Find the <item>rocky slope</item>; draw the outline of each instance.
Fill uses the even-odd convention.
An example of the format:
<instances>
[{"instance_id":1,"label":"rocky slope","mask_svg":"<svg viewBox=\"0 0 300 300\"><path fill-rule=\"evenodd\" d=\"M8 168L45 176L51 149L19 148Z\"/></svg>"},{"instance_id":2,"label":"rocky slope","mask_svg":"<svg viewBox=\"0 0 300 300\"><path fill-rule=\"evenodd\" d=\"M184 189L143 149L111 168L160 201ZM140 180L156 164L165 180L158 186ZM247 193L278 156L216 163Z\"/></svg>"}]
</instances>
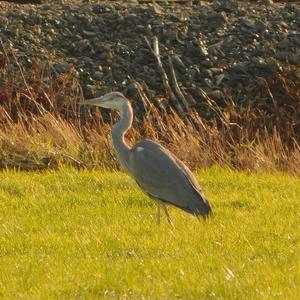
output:
<instances>
[{"instance_id":1,"label":"rocky slope","mask_svg":"<svg viewBox=\"0 0 300 300\"><path fill-rule=\"evenodd\" d=\"M184 94L190 99L190 103L199 102L204 92L222 106L225 94L230 94L237 105L241 105L253 101L253 95L261 85L261 78L266 79L271 78L278 74L292 70L300 77L300 6L296 3L274 3L270 1L251 2L234 0L205 2L199 1L189 1L185 5L175 4L140 4L136 1L45 1L40 5L19 5L0 1L0 37L4 45L11 45L16 51L18 57L26 69L30 69L33 63L46 64L50 63L55 73L61 74L73 67L87 97L113 89L118 89L130 95L133 80L140 82L151 100L165 94L165 90L158 70L156 61L145 41L146 36L150 41L157 35L164 65L168 72L166 56L170 55L176 71L177 78Z\"/></svg>"}]
</instances>

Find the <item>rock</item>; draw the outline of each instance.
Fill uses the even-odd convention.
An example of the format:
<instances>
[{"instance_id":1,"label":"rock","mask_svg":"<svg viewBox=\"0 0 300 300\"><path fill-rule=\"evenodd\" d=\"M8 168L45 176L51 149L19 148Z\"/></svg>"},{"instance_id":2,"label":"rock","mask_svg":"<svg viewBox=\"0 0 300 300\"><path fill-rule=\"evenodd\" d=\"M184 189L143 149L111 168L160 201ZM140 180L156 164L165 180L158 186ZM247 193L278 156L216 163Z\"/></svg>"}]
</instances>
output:
<instances>
[{"instance_id":1,"label":"rock","mask_svg":"<svg viewBox=\"0 0 300 300\"><path fill-rule=\"evenodd\" d=\"M270 58L266 60L260 57L255 57L251 59L252 65L252 69L253 67L255 68L259 71L261 71L269 75L275 74L283 69L281 67L279 64L274 58Z\"/></svg>"},{"instance_id":2,"label":"rock","mask_svg":"<svg viewBox=\"0 0 300 300\"><path fill-rule=\"evenodd\" d=\"M97 33L89 31L83 30L82 35L83 33L83 36L88 38L93 37L94 37L98 34Z\"/></svg>"},{"instance_id":3,"label":"rock","mask_svg":"<svg viewBox=\"0 0 300 300\"><path fill-rule=\"evenodd\" d=\"M282 51L278 52L276 56L278 60L279 59L280 61L287 60L288 60L289 54L287 51Z\"/></svg>"},{"instance_id":4,"label":"rock","mask_svg":"<svg viewBox=\"0 0 300 300\"><path fill-rule=\"evenodd\" d=\"M216 68L212 67L211 69L210 67L210 71L215 75L215 74L219 74L223 72L223 69L221 68Z\"/></svg>"},{"instance_id":5,"label":"rock","mask_svg":"<svg viewBox=\"0 0 300 300\"><path fill-rule=\"evenodd\" d=\"M104 74L102 72L98 71L95 72L93 77L95 78L93 79L99 80L99 81L103 79Z\"/></svg>"},{"instance_id":6,"label":"rock","mask_svg":"<svg viewBox=\"0 0 300 300\"><path fill-rule=\"evenodd\" d=\"M53 64L53 66L54 70L58 73L62 73L66 72L69 68L69 63L65 62L59 62L61 63L57 63Z\"/></svg>"},{"instance_id":7,"label":"rock","mask_svg":"<svg viewBox=\"0 0 300 300\"><path fill-rule=\"evenodd\" d=\"M207 48L205 46L201 41L194 41L196 42L189 43L187 49L189 54L193 56L193 58L198 60L199 59L201 60L205 58L208 54Z\"/></svg>"},{"instance_id":8,"label":"rock","mask_svg":"<svg viewBox=\"0 0 300 300\"><path fill-rule=\"evenodd\" d=\"M261 3L267 6L270 6L274 5L274 4L273 0L262 0Z\"/></svg>"},{"instance_id":9,"label":"rock","mask_svg":"<svg viewBox=\"0 0 300 300\"><path fill-rule=\"evenodd\" d=\"M238 1L236 0L225 0L221 1L214 1L212 5L213 8L217 11L223 11L231 13L233 12L237 12L239 7Z\"/></svg>"},{"instance_id":10,"label":"rock","mask_svg":"<svg viewBox=\"0 0 300 300\"><path fill-rule=\"evenodd\" d=\"M201 65L208 68L213 67L213 63L210 58L207 57L207 58L201 61Z\"/></svg>"},{"instance_id":11,"label":"rock","mask_svg":"<svg viewBox=\"0 0 300 300\"><path fill-rule=\"evenodd\" d=\"M151 14L161 14L162 12L162 8L158 3L154 2L151 4L149 4L148 8L148 12Z\"/></svg>"},{"instance_id":12,"label":"rock","mask_svg":"<svg viewBox=\"0 0 300 300\"><path fill-rule=\"evenodd\" d=\"M93 66L94 64L94 60L92 58L85 56L81 58L81 62L86 65Z\"/></svg>"},{"instance_id":13,"label":"rock","mask_svg":"<svg viewBox=\"0 0 300 300\"><path fill-rule=\"evenodd\" d=\"M281 49L285 49L289 47L290 43L289 39L286 38L280 41L279 42L277 45L278 48Z\"/></svg>"},{"instance_id":14,"label":"rock","mask_svg":"<svg viewBox=\"0 0 300 300\"><path fill-rule=\"evenodd\" d=\"M211 88L213 87L213 83L211 79L207 78L204 78L204 81L207 86Z\"/></svg>"},{"instance_id":15,"label":"rock","mask_svg":"<svg viewBox=\"0 0 300 300\"><path fill-rule=\"evenodd\" d=\"M266 63L264 59L260 57L255 57L253 58L252 59L252 63L257 67L261 67L265 66Z\"/></svg>"},{"instance_id":16,"label":"rock","mask_svg":"<svg viewBox=\"0 0 300 300\"><path fill-rule=\"evenodd\" d=\"M222 13L213 13L207 16L208 23L209 21L211 26L212 25L213 25L217 27L224 26L225 22L226 24L228 20L226 13L224 12L220 12Z\"/></svg>"},{"instance_id":17,"label":"rock","mask_svg":"<svg viewBox=\"0 0 300 300\"><path fill-rule=\"evenodd\" d=\"M216 100L218 100L218 104L219 103L220 103L219 101L222 100L224 100L224 95L222 91L218 90L213 90L208 92L207 91L207 95L213 99Z\"/></svg>"},{"instance_id":18,"label":"rock","mask_svg":"<svg viewBox=\"0 0 300 300\"><path fill-rule=\"evenodd\" d=\"M85 71L86 70L80 68L78 71L79 71L79 77L81 81L87 83L89 85L94 83L94 81L91 76L90 73L91 72Z\"/></svg>"},{"instance_id":19,"label":"rock","mask_svg":"<svg viewBox=\"0 0 300 300\"><path fill-rule=\"evenodd\" d=\"M235 72L242 73L247 73L248 69L247 64L244 62L239 62L241 63L237 63L233 64L232 68Z\"/></svg>"},{"instance_id":20,"label":"rock","mask_svg":"<svg viewBox=\"0 0 300 300\"><path fill-rule=\"evenodd\" d=\"M95 4L93 5L92 6L92 10L95 14L99 14L111 11L109 9L109 8L104 5L100 4Z\"/></svg>"},{"instance_id":21,"label":"rock","mask_svg":"<svg viewBox=\"0 0 300 300\"><path fill-rule=\"evenodd\" d=\"M81 39L77 45L77 48L80 53L82 53L89 49L90 49L91 45L89 40L87 39L82 39L82 41Z\"/></svg>"},{"instance_id":22,"label":"rock","mask_svg":"<svg viewBox=\"0 0 300 300\"><path fill-rule=\"evenodd\" d=\"M267 26L263 21L259 20L257 21L253 24L253 27L256 31L261 32L265 31L267 28Z\"/></svg>"},{"instance_id":23,"label":"rock","mask_svg":"<svg viewBox=\"0 0 300 300\"><path fill-rule=\"evenodd\" d=\"M208 52L214 55L218 55L218 53L221 49L223 44L224 44L224 40L222 40L209 46L208 47Z\"/></svg>"},{"instance_id":24,"label":"rock","mask_svg":"<svg viewBox=\"0 0 300 300\"><path fill-rule=\"evenodd\" d=\"M205 77L212 79L213 77L213 72L209 69L205 69L202 71Z\"/></svg>"},{"instance_id":25,"label":"rock","mask_svg":"<svg viewBox=\"0 0 300 300\"><path fill-rule=\"evenodd\" d=\"M251 21L245 18L241 18L238 20L240 24L249 28L253 28L254 23Z\"/></svg>"},{"instance_id":26,"label":"rock","mask_svg":"<svg viewBox=\"0 0 300 300\"><path fill-rule=\"evenodd\" d=\"M225 77L225 75L224 74L220 74L216 76L216 85L219 86L222 82Z\"/></svg>"},{"instance_id":27,"label":"rock","mask_svg":"<svg viewBox=\"0 0 300 300\"><path fill-rule=\"evenodd\" d=\"M43 0L10 0L10 2L14 3L25 4L41 4Z\"/></svg>"},{"instance_id":28,"label":"rock","mask_svg":"<svg viewBox=\"0 0 300 300\"><path fill-rule=\"evenodd\" d=\"M288 58L288 60L291 64L300 66L300 54L289 53Z\"/></svg>"},{"instance_id":29,"label":"rock","mask_svg":"<svg viewBox=\"0 0 300 300\"><path fill-rule=\"evenodd\" d=\"M167 29L169 30L165 30L163 36L165 41L169 41L167 42L173 41L177 41L178 39L177 30L175 29Z\"/></svg>"}]
</instances>

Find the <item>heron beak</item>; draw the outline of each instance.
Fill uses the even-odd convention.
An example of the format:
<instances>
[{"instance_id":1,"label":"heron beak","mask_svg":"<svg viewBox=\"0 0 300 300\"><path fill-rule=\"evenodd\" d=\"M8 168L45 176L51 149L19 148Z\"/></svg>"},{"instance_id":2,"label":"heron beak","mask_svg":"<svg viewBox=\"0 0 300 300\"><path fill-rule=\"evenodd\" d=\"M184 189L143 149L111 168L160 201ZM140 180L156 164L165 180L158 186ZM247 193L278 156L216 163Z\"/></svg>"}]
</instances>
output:
<instances>
[{"instance_id":1,"label":"heron beak","mask_svg":"<svg viewBox=\"0 0 300 300\"><path fill-rule=\"evenodd\" d=\"M107 101L108 100L106 96L105 98L105 95L100 97L84 100L80 101L79 104L80 105L90 105L95 106L106 107L105 104Z\"/></svg>"}]
</instances>

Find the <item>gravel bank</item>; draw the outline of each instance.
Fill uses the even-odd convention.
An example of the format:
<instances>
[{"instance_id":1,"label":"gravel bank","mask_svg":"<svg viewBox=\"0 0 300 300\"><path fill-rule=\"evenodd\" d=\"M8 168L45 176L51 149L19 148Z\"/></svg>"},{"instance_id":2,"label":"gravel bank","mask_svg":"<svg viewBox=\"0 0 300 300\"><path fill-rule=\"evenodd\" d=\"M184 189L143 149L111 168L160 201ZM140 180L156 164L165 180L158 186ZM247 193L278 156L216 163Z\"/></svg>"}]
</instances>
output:
<instances>
[{"instance_id":1,"label":"gravel bank","mask_svg":"<svg viewBox=\"0 0 300 300\"><path fill-rule=\"evenodd\" d=\"M41 64L50 64L54 73L61 74L74 67L86 97L90 97L94 94L116 89L130 95L134 81L141 83L150 99L166 94L157 67L157 62L147 46L144 37L151 40L154 36L158 37L163 62L166 63L166 55L171 56L181 88L192 104L201 101L201 95L203 91L222 106L225 93L229 92L237 104L242 105L246 102L252 101L253 93L260 85L260 78L267 78L294 68L300 77L300 5L295 3L273 3L265 0L258 3L243 1L214 1L210 3L199 1L184 5L167 4L163 5L140 4L135 1L106 2L92 1L85 3L81 1L56 1L45 1L40 5L19 5L0 1L0 36L4 44L9 43L17 50L17 56L26 68L30 68L35 60Z\"/></svg>"}]
</instances>

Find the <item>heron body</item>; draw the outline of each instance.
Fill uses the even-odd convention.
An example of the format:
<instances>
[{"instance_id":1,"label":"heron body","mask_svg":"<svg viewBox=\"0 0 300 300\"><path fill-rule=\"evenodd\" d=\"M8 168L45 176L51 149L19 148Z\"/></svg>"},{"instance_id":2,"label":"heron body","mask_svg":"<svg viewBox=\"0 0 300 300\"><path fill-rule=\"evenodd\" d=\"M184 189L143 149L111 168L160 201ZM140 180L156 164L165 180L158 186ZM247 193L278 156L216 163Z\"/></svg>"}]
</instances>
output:
<instances>
[{"instance_id":1,"label":"heron body","mask_svg":"<svg viewBox=\"0 0 300 300\"><path fill-rule=\"evenodd\" d=\"M192 173L184 163L177 158L173 154L156 142L146 139L140 141L131 148L125 141L124 136L132 124L133 116L133 111L130 103L120 92L112 92L100 97L84 101L82 104L86 104L109 108L118 110L121 114L120 121L115 124L112 129L112 141L118 160L125 171L134 178L143 191L153 198L158 199L158 222L160 207L161 205L171 223L171 219L164 204L171 204L191 214L206 217L212 211L208 201L204 197L198 184Z\"/></svg>"}]
</instances>

